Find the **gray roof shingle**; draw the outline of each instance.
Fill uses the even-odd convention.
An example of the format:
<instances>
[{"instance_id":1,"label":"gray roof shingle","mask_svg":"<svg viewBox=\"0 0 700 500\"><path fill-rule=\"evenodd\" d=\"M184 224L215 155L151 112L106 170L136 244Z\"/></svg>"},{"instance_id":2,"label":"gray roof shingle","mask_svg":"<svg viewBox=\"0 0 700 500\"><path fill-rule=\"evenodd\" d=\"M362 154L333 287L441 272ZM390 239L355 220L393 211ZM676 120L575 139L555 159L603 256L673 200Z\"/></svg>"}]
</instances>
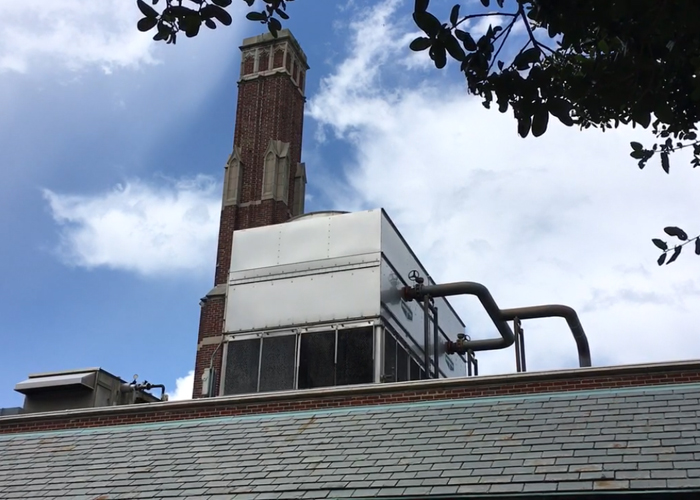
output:
<instances>
[{"instance_id":1,"label":"gray roof shingle","mask_svg":"<svg viewBox=\"0 0 700 500\"><path fill-rule=\"evenodd\" d=\"M253 415L48 432L0 435L0 498L69 498L80 499L199 498L203 499L346 498L385 496L533 493L617 490L700 489L700 384L686 385L428 402L280 414Z\"/></svg>"}]
</instances>

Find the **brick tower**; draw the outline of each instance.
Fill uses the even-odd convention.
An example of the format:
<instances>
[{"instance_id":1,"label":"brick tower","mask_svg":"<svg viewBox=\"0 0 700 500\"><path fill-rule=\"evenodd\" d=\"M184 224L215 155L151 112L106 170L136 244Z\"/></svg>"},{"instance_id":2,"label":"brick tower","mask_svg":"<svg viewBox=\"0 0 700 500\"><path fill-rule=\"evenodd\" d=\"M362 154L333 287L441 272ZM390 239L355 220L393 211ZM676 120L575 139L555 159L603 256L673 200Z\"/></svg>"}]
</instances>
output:
<instances>
[{"instance_id":1,"label":"brick tower","mask_svg":"<svg viewBox=\"0 0 700 500\"><path fill-rule=\"evenodd\" d=\"M306 177L304 165L301 161L305 76L308 67L306 57L296 40L288 30L281 30L276 39L267 34L245 39L241 47L242 55L233 150L225 166L223 193L214 287L202 300L195 369L193 398L203 397L203 376L211 366L214 371L211 395L218 395L222 358L221 344L224 330L225 291L231 256L233 231L284 222L293 216L303 213Z\"/></svg>"}]
</instances>

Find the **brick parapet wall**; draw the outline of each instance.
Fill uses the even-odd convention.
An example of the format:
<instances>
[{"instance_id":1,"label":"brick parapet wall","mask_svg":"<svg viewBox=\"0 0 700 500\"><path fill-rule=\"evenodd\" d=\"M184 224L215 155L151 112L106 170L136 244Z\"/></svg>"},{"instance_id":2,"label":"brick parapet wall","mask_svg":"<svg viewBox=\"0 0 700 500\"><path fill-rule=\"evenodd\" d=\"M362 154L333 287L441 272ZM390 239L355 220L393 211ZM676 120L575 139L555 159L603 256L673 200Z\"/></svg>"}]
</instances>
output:
<instances>
[{"instance_id":1,"label":"brick parapet wall","mask_svg":"<svg viewBox=\"0 0 700 500\"><path fill-rule=\"evenodd\" d=\"M693 383L700 383L700 362L664 364L582 369L552 372L527 373L497 376L450 379L328 388L323 389L201 399L197 400L146 404L137 406L117 407L0 417L0 434L83 428L228 416L316 410L356 406L367 406L428 401L537 394Z\"/></svg>"}]
</instances>

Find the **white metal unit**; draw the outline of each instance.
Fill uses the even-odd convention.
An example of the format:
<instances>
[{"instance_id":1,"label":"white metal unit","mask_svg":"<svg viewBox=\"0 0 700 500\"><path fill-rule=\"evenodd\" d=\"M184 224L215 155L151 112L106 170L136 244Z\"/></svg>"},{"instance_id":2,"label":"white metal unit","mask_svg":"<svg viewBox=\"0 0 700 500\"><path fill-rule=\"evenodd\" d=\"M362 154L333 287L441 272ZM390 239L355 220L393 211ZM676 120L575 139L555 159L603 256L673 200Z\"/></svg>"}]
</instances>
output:
<instances>
[{"instance_id":1,"label":"white metal unit","mask_svg":"<svg viewBox=\"0 0 700 500\"><path fill-rule=\"evenodd\" d=\"M382 208L355 213L320 213L303 216L283 224L236 231L233 237L233 248L227 292L225 329L229 342L250 334L287 330L301 331L314 326L327 331L337 329L339 324L368 321L390 331L418 363L424 359L424 324L422 304L402 300L402 288L412 285L407 276L415 269L425 280L426 285L435 284ZM464 325L445 298L435 298L435 304L439 312L440 346L449 338L464 331ZM448 356L440 349L439 364L441 376L463 376L467 373L464 360L456 355ZM374 345L383 348L384 343L375 337ZM380 381L383 375L375 372L375 381ZM375 353L376 372L381 366ZM432 358L432 334L428 348Z\"/></svg>"}]
</instances>

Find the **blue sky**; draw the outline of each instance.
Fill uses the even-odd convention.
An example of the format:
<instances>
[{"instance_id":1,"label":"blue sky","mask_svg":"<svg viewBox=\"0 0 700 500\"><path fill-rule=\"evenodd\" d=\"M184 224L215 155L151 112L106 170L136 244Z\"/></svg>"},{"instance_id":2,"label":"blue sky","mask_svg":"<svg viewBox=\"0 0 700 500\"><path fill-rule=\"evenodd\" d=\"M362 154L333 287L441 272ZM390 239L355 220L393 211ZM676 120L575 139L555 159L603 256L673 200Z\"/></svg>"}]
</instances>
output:
<instances>
[{"instance_id":1,"label":"blue sky","mask_svg":"<svg viewBox=\"0 0 700 500\"><path fill-rule=\"evenodd\" d=\"M12 386L32 372L99 366L128 379L134 373L172 389L194 366L200 299L212 286L222 169L232 147L240 41L261 31L261 26L244 20L245 2L233 2L234 25L170 46L157 44L134 29L139 16L135 3L113 0L90 4L85 0L25 0L21 6L0 1L0 13L6 21L0 31L0 145L3 181L0 185L0 336L0 407L22 405ZM412 54L406 47L415 34L408 0L330 2L309 0L290 3L290 27L309 58L304 156L309 178L307 210L385 208L434 276L441 281L475 280L489 286L501 308L559 302L578 309L598 365L699 358L700 342L694 334L700 293L697 259L684 255L672 266L657 268L650 240L669 224L698 229L698 173L679 160L668 177L655 164L640 172L628 156L629 141L649 138L641 131L581 132L554 124L544 138L521 140L510 116L484 110L478 101L466 95L455 67L437 72L424 54ZM575 366L575 348L562 322L551 320L527 324L529 368L551 369ZM454 300L473 338L493 336L488 320L474 301ZM481 365L486 373L513 371L512 351L485 354ZM451 2L434 2L437 11L448 13ZM465 2L465 9L480 9L480 2Z\"/></svg>"}]
</instances>

